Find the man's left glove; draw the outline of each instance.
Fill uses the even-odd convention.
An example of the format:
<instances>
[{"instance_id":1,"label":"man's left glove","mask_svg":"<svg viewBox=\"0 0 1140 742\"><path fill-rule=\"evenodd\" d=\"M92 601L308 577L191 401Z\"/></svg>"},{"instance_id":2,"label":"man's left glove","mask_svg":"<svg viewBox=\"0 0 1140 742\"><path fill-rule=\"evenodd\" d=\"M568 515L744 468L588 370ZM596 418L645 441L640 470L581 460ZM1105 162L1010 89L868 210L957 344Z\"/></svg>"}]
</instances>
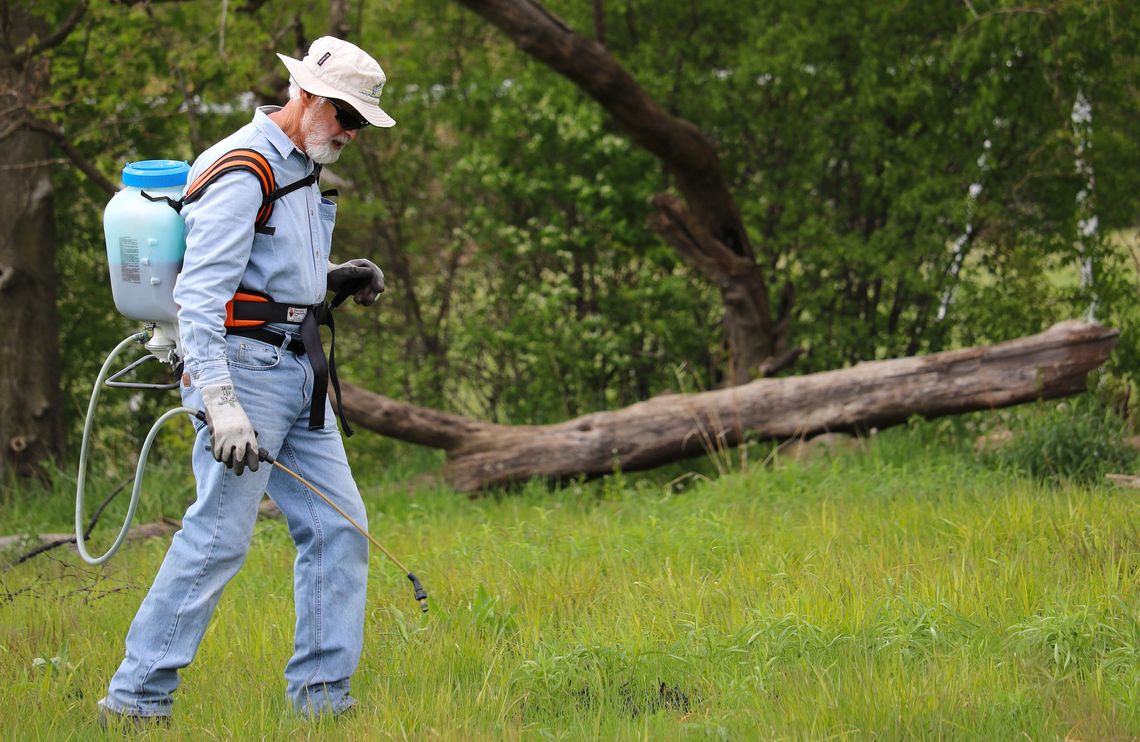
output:
<instances>
[{"instance_id":1,"label":"man's left glove","mask_svg":"<svg viewBox=\"0 0 1140 742\"><path fill-rule=\"evenodd\" d=\"M383 272L372 261L362 258L357 258L338 265L330 265L327 274L327 286L330 291L337 292L344 288L352 289L355 302L365 306L371 305L385 289Z\"/></svg>"}]
</instances>

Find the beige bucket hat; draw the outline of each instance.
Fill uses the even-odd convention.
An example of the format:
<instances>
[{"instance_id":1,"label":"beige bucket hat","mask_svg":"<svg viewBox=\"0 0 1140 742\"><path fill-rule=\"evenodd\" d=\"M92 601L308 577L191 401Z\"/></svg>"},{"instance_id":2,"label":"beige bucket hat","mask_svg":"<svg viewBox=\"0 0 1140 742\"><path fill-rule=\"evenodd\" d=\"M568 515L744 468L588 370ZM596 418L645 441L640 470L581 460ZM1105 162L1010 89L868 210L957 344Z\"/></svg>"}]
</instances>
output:
<instances>
[{"instance_id":1,"label":"beige bucket hat","mask_svg":"<svg viewBox=\"0 0 1140 742\"><path fill-rule=\"evenodd\" d=\"M298 87L312 94L345 101L372 125L379 127L393 127L396 121L378 106L386 79L385 73L373 58L354 44L331 36L325 36L314 40L302 61L278 53Z\"/></svg>"}]
</instances>

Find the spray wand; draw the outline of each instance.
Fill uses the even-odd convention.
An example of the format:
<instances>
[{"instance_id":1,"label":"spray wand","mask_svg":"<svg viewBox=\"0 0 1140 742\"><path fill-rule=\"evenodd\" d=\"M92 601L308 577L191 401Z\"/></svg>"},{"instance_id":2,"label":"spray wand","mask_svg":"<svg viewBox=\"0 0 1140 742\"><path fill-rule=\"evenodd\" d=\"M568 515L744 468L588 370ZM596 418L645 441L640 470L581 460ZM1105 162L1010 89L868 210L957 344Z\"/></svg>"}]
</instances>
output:
<instances>
[{"instance_id":1,"label":"spray wand","mask_svg":"<svg viewBox=\"0 0 1140 742\"><path fill-rule=\"evenodd\" d=\"M412 583L414 590L414 597L420 603L421 612L427 613L429 609L427 602L428 595L422 585L417 576L413 573L359 523L310 482L303 477L279 462L262 446L258 451L258 457L260 461L273 465L313 492L345 519L374 546L378 549L403 572ZM193 414L200 420L206 422L205 411L199 410Z\"/></svg>"},{"instance_id":2,"label":"spray wand","mask_svg":"<svg viewBox=\"0 0 1140 742\"><path fill-rule=\"evenodd\" d=\"M311 483L301 476L279 462L264 448L259 448L258 452L259 460L272 465L284 472L315 493L354 527L359 532L365 537L403 572L412 583L415 591L415 598L419 603L422 612L426 613L428 609L427 599L428 595L416 575L412 572L374 537L354 519Z\"/></svg>"}]
</instances>

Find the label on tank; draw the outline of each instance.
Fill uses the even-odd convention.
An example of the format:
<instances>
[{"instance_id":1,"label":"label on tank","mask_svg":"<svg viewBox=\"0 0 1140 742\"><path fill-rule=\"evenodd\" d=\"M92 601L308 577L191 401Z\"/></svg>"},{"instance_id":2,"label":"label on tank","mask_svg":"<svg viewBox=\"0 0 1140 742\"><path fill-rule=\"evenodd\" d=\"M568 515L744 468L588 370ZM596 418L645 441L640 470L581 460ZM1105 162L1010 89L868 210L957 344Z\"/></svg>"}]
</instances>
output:
<instances>
[{"instance_id":1,"label":"label on tank","mask_svg":"<svg viewBox=\"0 0 1140 742\"><path fill-rule=\"evenodd\" d=\"M121 237L119 241L121 265L121 276L123 281L133 283L140 283L139 246L137 239L130 237Z\"/></svg>"}]
</instances>

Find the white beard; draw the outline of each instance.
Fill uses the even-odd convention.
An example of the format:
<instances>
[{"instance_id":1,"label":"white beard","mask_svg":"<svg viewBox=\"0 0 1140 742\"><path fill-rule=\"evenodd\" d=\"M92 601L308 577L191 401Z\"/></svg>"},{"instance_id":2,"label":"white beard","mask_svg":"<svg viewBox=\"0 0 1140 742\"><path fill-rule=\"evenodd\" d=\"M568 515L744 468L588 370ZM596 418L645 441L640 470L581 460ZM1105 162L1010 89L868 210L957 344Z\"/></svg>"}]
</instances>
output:
<instances>
[{"instance_id":1,"label":"white beard","mask_svg":"<svg viewBox=\"0 0 1140 742\"><path fill-rule=\"evenodd\" d=\"M315 162L322 165L334 163L339 157L348 139L342 141L335 137L331 137L314 127L312 119L316 115L318 108L314 107L309 109L305 114L302 124L303 128L309 132L303 139L306 154ZM320 105L331 105L323 100ZM335 146L334 141L342 146Z\"/></svg>"},{"instance_id":2,"label":"white beard","mask_svg":"<svg viewBox=\"0 0 1140 742\"><path fill-rule=\"evenodd\" d=\"M322 165L334 163L339 158L342 148L336 148L331 140L322 140L315 136L310 136L305 139L305 144L306 154L315 162Z\"/></svg>"}]
</instances>

